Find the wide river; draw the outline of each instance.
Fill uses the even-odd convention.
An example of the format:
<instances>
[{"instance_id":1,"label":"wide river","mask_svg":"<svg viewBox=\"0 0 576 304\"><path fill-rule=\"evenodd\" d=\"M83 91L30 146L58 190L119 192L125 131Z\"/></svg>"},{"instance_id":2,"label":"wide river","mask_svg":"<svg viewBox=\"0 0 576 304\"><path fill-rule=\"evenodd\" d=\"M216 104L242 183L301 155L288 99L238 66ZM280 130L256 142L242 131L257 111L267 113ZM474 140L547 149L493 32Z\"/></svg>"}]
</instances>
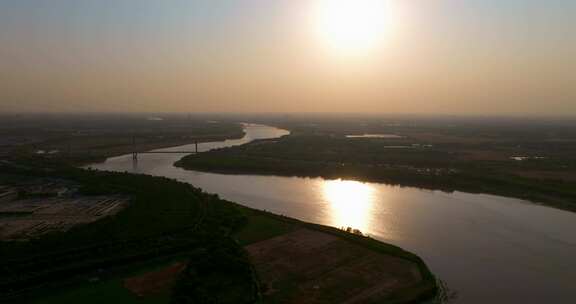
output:
<instances>
[{"instance_id":1,"label":"wide river","mask_svg":"<svg viewBox=\"0 0 576 304\"><path fill-rule=\"evenodd\" d=\"M440 279L446 283L453 297L450 303L576 303L576 214L534 204L521 200L481 194L448 193L349 180L327 180L319 178L306 178L242 175L226 175L188 171L172 166L183 154L142 154L136 163L130 155L111 158L104 163L89 166L99 170L124 171L170 177L187 182L224 198L253 208L265 210L311 222L339 227L354 227L377 239L394 244L421 256ZM199 144L199 151L205 151L216 148L243 144L255 139L273 138L288 134L285 130L264 126L246 125L246 135L243 139ZM193 145L162 149L168 151L193 151Z\"/></svg>"}]
</instances>

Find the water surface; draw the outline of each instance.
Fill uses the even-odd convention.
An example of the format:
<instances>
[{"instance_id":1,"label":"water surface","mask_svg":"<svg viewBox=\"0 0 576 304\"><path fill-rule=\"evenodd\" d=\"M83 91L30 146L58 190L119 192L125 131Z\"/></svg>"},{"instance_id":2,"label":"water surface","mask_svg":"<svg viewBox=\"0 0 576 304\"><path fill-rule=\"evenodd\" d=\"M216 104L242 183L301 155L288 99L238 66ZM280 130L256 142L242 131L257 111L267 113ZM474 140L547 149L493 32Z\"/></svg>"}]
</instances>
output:
<instances>
[{"instance_id":1,"label":"water surface","mask_svg":"<svg viewBox=\"0 0 576 304\"><path fill-rule=\"evenodd\" d=\"M130 155L107 159L106 163L90 166L96 169L150 174L169 177L190 183L229 200L251 207L321 224L359 229L377 239L400 246L421 256L437 276L444 281L457 296L451 303L576 303L576 214L542 206L519 200L489 195L460 193L447 193L373 183L365 183L347 180L327 180L319 178L300 178L242 175L225 175L188 171L172 166L183 154L142 154L135 163ZM271 138L289 134L283 130L264 126L246 125L247 136L242 139L200 144L199 151L246 143L254 139ZM193 144L161 150L183 151L193 149Z\"/></svg>"}]
</instances>

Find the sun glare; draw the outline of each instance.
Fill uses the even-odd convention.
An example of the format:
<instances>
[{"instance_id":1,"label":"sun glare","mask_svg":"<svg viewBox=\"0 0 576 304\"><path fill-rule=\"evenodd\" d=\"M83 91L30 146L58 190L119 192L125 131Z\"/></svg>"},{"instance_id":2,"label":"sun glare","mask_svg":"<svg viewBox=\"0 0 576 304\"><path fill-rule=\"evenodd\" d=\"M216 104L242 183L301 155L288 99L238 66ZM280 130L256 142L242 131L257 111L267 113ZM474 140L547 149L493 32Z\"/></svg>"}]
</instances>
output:
<instances>
[{"instance_id":1,"label":"sun glare","mask_svg":"<svg viewBox=\"0 0 576 304\"><path fill-rule=\"evenodd\" d=\"M347 55L356 55L366 53L379 47L385 38L388 25L388 9L386 0L318 0L315 14L318 36L333 49Z\"/></svg>"},{"instance_id":2,"label":"sun glare","mask_svg":"<svg viewBox=\"0 0 576 304\"><path fill-rule=\"evenodd\" d=\"M370 222L369 217L373 207L374 201L374 190L370 185L355 181L333 180L323 182L323 191L324 197L329 204L331 210L333 226L344 228L350 227L354 229L358 229L364 232L369 231Z\"/></svg>"}]
</instances>

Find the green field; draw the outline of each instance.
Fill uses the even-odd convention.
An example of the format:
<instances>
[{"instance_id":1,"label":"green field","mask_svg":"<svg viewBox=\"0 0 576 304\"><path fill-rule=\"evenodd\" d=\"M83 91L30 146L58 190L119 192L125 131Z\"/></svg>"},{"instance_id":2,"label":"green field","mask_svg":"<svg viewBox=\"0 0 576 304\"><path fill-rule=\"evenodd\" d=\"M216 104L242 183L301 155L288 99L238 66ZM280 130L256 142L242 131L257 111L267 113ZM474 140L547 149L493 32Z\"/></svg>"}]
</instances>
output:
<instances>
[{"instance_id":1,"label":"green field","mask_svg":"<svg viewBox=\"0 0 576 304\"><path fill-rule=\"evenodd\" d=\"M32 304L73 304L77 303L98 304L104 303L149 304L162 304L170 302L172 291L168 289L161 293L153 296L139 297L124 287L124 279L134 276L157 270L170 265L175 262L185 262L188 258L180 258L164 261L160 261L134 266L110 277L106 277L100 278L96 281L81 283L77 286L50 293L37 295L33 297Z\"/></svg>"},{"instance_id":2,"label":"green field","mask_svg":"<svg viewBox=\"0 0 576 304\"><path fill-rule=\"evenodd\" d=\"M242 245L246 245L254 243L287 233L294 230L296 226L296 224L276 216L262 212L245 208L241 210L248 218L247 224L234 234L234 236Z\"/></svg>"}]
</instances>

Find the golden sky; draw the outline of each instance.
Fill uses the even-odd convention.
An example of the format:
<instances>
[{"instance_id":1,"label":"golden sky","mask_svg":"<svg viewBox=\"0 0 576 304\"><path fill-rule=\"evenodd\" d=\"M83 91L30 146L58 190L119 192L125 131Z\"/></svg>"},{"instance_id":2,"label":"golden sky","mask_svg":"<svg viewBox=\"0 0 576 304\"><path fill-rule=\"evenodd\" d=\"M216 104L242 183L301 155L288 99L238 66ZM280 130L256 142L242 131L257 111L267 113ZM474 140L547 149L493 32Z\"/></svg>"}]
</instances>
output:
<instances>
[{"instance_id":1,"label":"golden sky","mask_svg":"<svg viewBox=\"0 0 576 304\"><path fill-rule=\"evenodd\" d=\"M64 0L48 1L20 0L0 2L0 111L29 111L268 112L357 112L459 114L521 114L576 115L576 1L496 0L238 0L219 1L89 0L84 1ZM363 11L360 2L383 4Z\"/></svg>"}]
</instances>

